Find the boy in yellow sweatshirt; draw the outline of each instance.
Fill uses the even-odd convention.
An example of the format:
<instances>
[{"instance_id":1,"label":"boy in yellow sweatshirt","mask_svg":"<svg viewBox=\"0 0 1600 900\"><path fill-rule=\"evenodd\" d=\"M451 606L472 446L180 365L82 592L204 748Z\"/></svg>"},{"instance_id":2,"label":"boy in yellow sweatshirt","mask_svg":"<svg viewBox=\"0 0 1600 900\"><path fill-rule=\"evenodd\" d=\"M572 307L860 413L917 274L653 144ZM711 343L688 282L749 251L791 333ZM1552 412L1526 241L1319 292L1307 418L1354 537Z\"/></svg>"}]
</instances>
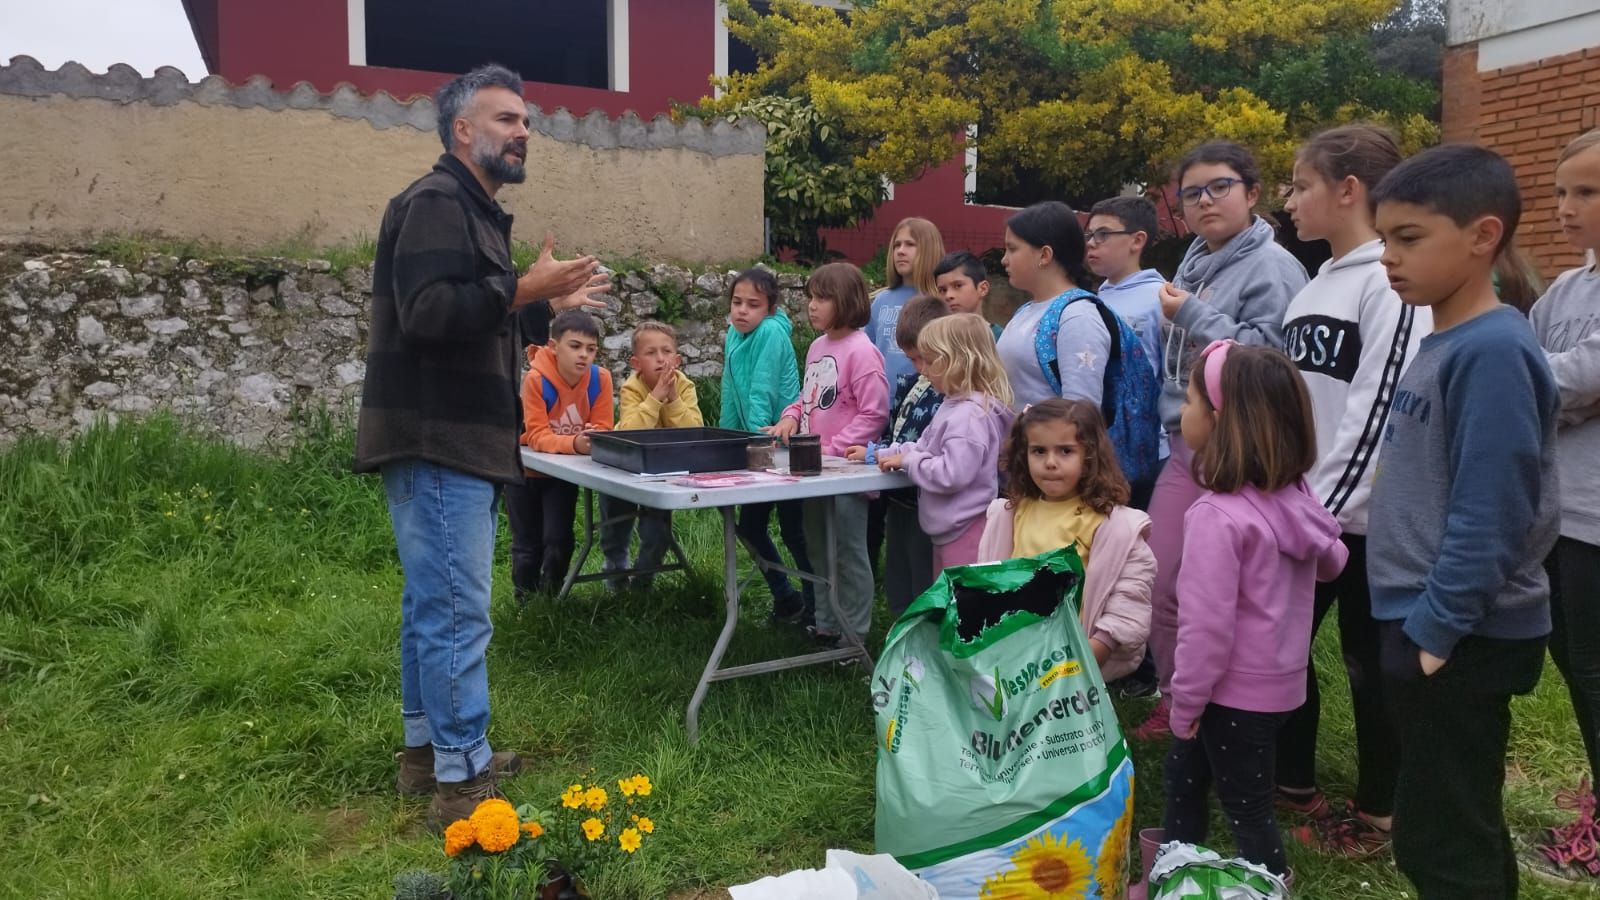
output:
<instances>
[{"instance_id":1,"label":"boy in yellow sweatshirt","mask_svg":"<svg viewBox=\"0 0 1600 900\"><path fill-rule=\"evenodd\" d=\"M654 320L639 323L633 331L630 364L633 371L620 390L620 415L616 430L693 427L704 425L692 380L678 369L681 364L674 327ZM607 572L634 569L650 570L660 566L671 543L671 511L645 508L608 496L602 498L601 544ZM630 566L628 553L636 520L639 526L639 553ZM647 571L635 579L634 588L648 588L653 576ZM614 591L623 588L620 577L606 581Z\"/></svg>"},{"instance_id":2,"label":"boy in yellow sweatshirt","mask_svg":"<svg viewBox=\"0 0 1600 900\"><path fill-rule=\"evenodd\" d=\"M528 347L529 369L523 380L521 393L524 427L521 443L541 453L589 454L591 432L611 430L613 414L612 381L609 370L594 364L599 344L599 328L593 317L579 309L561 312L551 324L549 345ZM575 549L573 526L578 485L526 471L522 485L507 485L505 500L512 536L512 580L517 601L524 603L530 593L553 592L561 587Z\"/></svg>"}]
</instances>

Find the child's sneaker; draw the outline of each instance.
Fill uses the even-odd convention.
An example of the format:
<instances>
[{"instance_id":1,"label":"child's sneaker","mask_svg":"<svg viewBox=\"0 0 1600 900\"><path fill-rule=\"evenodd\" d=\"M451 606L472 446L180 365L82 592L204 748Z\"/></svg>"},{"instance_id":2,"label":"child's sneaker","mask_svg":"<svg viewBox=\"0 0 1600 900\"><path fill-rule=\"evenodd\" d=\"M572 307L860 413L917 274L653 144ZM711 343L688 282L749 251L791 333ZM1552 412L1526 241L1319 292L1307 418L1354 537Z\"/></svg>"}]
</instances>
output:
<instances>
[{"instance_id":1,"label":"child's sneaker","mask_svg":"<svg viewBox=\"0 0 1600 900\"><path fill-rule=\"evenodd\" d=\"M1129 675L1113 682L1107 686L1116 698L1123 700L1158 699L1162 696L1156 681Z\"/></svg>"},{"instance_id":2,"label":"child's sneaker","mask_svg":"<svg viewBox=\"0 0 1600 900\"><path fill-rule=\"evenodd\" d=\"M1600 883L1600 825L1595 821L1596 799L1586 777L1575 792L1564 791L1557 795L1556 805L1561 808L1577 810L1578 819L1567 825L1546 829L1522 847L1518 855L1520 864L1532 873L1546 878L1569 883Z\"/></svg>"},{"instance_id":3,"label":"child's sneaker","mask_svg":"<svg viewBox=\"0 0 1600 900\"><path fill-rule=\"evenodd\" d=\"M1312 817L1312 823L1295 828L1292 833L1297 842L1327 854L1356 859L1374 856L1389 851L1392 839L1390 831L1378 826L1360 814L1348 800L1341 812L1318 815L1314 812L1308 812ZM1323 799L1323 808L1328 806Z\"/></svg>"},{"instance_id":4,"label":"child's sneaker","mask_svg":"<svg viewBox=\"0 0 1600 900\"><path fill-rule=\"evenodd\" d=\"M815 645L822 649L839 649L843 644L843 639L841 635L833 632L822 631L813 625L806 628L807 635Z\"/></svg>"},{"instance_id":5,"label":"child's sneaker","mask_svg":"<svg viewBox=\"0 0 1600 900\"><path fill-rule=\"evenodd\" d=\"M800 624L805 611L805 605L800 593L792 592L786 595L774 598L771 620L774 624Z\"/></svg>"},{"instance_id":6,"label":"child's sneaker","mask_svg":"<svg viewBox=\"0 0 1600 900\"><path fill-rule=\"evenodd\" d=\"M1337 817L1338 814L1328 802L1324 793L1319 789L1314 788L1309 791L1291 791L1280 787L1275 790L1275 806L1278 812L1305 817L1313 821L1317 821Z\"/></svg>"},{"instance_id":7,"label":"child's sneaker","mask_svg":"<svg viewBox=\"0 0 1600 900\"><path fill-rule=\"evenodd\" d=\"M1170 717L1170 699L1163 696L1158 702L1145 721L1130 732L1130 736L1141 741L1150 741L1171 736Z\"/></svg>"}]
</instances>

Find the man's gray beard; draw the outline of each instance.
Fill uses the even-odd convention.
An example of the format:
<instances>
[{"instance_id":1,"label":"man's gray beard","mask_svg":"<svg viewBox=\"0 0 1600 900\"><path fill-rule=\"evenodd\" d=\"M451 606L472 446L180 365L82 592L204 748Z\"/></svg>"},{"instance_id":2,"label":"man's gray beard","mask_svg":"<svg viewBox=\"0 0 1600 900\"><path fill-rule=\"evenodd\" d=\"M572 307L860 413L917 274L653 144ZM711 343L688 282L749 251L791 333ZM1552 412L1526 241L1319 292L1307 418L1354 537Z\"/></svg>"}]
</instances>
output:
<instances>
[{"instance_id":1,"label":"man's gray beard","mask_svg":"<svg viewBox=\"0 0 1600 900\"><path fill-rule=\"evenodd\" d=\"M504 155L510 145L503 145L498 151L485 148L474 152L474 162L493 180L502 184L519 184L525 181L526 176L525 165L520 162L509 162Z\"/></svg>"}]
</instances>

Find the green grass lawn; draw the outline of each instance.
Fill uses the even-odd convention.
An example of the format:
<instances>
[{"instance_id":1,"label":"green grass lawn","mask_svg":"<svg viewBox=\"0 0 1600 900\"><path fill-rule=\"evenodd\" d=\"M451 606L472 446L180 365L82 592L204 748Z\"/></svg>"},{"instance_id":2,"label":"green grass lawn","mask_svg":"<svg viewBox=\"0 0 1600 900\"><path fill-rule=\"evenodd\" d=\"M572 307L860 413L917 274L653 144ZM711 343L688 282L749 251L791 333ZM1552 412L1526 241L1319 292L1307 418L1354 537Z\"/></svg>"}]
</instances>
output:
<instances>
[{"instance_id":1,"label":"green grass lawn","mask_svg":"<svg viewBox=\"0 0 1600 900\"><path fill-rule=\"evenodd\" d=\"M0 895L26 897L386 897L397 870L444 865L440 844L419 827L427 802L394 795L392 755L399 745L397 643L400 575L378 481L349 475L349 431L323 425L281 459L246 454L160 421L98 430L68 445L26 440L0 455L0 823ZM591 586L567 603L518 609L509 596L502 540L490 658L494 746L522 750L530 769L505 786L513 801L550 803L570 781L647 772L654 780L655 839L629 864L598 872L591 886L604 899L722 896L718 888L821 862L826 847L872 850L874 742L864 674L828 666L716 684L702 710L702 741L691 747L684 734L683 710L721 624L720 525L715 513L679 514L677 532L697 567L692 577L666 576L649 596L612 597ZM1585 766L1564 688L1552 667L1535 695L1517 703L1507 803L1517 829L1559 820L1549 796L1574 782ZM1302 898L1397 897L1408 889L1387 862L1333 862L1290 849ZM1353 773L1350 716L1331 626L1317 646L1325 682L1322 761L1327 787L1345 793ZM803 648L799 635L768 629L763 587L751 599L727 661L737 664ZM1159 818L1159 746L1137 745L1140 828ZM1525 878L1523 897L1565 896ZM1140 704L1123 710L1124 722L1145 712Z\"/></svg>"}]
</instances>

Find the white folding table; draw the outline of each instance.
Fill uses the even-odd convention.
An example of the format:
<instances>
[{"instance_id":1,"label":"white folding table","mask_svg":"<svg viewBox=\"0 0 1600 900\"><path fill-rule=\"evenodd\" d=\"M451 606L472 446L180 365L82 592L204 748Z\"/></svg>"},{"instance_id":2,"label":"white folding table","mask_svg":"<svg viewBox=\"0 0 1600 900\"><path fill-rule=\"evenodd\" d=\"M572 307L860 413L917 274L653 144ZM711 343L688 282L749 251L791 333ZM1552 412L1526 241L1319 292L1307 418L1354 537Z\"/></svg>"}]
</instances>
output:
<instances>
[{"instance_id":1,"label":"white folding table","mask_svg":"<svg viewBox=\"0 0 1600 900\"><path fill-rule=\"evenodd\" d=\"M741 585L737 575L735 506L798 499L828 499L831 513L833 496L887 490L911 486L904 473L883 473L874 467L825 456L823 474L788 482L719 487L685 486L655 477L644 477L593 461L589 456L541 453L522 448L522 460L529 469L582 487L583 543L560 591L564 597L576 582L613 574L579 575L595 542L592 493L597 493L661 510L720 508L724 532L726 620L686 711L686 727L691 743L698 740L698 710L712 682L842 660L859 659L871 666L872 656L850 629L841 629L845 647L726 668L720 666L737 623ZM838 622L846 621L839 610L836 539L831 514L825 517L824 575L802 573L752 556L758 575L769 568L818 583ZM681 566L685 559L674 538L672 550ZM778 466L787 466L786 452L778 451ZM661 571L679 567L668 566L647 571Z\"/></svg>"}]
</instances>

